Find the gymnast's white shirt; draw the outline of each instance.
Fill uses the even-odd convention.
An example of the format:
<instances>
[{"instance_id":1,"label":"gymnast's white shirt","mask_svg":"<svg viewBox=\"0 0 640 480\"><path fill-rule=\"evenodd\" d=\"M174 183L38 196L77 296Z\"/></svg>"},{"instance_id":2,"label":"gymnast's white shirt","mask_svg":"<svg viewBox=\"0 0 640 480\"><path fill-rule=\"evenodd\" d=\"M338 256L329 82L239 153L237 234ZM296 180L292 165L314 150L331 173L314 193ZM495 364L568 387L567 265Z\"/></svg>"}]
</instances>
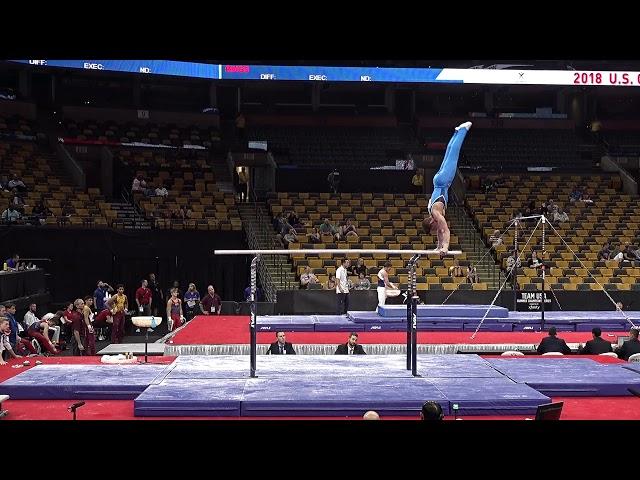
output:
<instances>
[{"instance_id":1,"label":"gymnast's white shirt","mask_svg":"<svg viewBox=\"0 0 640 480\"><path fill-rule=\"evenodd\" d=\"M338 283L339 281L342 288L342 292L337 284L336 288L336 293L349 293L348 280L348 274L345 268L341 265L336 272L336 279Z\"/></svg>"}]
</instances>

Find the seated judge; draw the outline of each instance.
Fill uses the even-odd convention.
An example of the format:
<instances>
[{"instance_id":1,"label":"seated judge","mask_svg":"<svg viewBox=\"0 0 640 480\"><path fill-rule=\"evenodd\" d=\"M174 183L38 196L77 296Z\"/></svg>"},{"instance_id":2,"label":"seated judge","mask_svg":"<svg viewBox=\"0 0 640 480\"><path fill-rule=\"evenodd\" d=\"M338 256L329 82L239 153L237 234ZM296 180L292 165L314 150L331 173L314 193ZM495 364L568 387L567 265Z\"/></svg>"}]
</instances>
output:
<instances>
[{"instance_id":1,"label":"seated judge","mask_svg":"<svg viewBox=\"0 0 640 480\"><path fill-rule=\"evenodd\" d=\"M267 354L275 354L280 355L284 354L291 355L295 355L296 353L291 343L286 341L286 335L284 331L276 332L277 341L272 343L266 353Z\"/></svg>"},{"instance_id":2,"label":"seated judge","mask_svg":"<svg viewBox=\"0 0 640 480\"><path fill-rule=\"evenodd\" d=\"M336 355L366 355L366 353L361 345L358 344L358 333L354 332L351 332L347 343L338 346L335 352Z\"/></svg>"}]
</instances>

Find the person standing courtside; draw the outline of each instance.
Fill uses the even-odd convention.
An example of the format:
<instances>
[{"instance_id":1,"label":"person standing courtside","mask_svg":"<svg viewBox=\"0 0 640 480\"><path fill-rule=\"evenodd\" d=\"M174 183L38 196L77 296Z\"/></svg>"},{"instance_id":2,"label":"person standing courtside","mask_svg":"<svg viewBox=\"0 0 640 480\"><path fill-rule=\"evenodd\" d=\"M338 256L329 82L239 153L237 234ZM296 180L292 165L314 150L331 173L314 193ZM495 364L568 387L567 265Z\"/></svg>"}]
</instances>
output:
<instances>
[{"instance_id":1,"label":"person standing courtside","mask_svg":"<svg viewBox=\"0 0 640 480\"><path fill-rule=\"evenodd\" d=\"M349 305L348 271L347 270L350 264L350 260L346 258L342 261L342 265L336 270L336 273L337 315L343 315L347 313Z\"/></svg>"}]
</instances>

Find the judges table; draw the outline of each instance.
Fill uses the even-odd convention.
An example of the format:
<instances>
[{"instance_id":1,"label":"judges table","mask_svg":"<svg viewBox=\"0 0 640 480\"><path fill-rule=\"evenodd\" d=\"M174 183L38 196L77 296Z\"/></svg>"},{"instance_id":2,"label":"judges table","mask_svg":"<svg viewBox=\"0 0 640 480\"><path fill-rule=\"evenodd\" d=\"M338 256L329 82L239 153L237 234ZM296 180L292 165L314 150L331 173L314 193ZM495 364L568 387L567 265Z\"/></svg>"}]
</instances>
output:
<instances>
[{"instance_id":1,"label":"judges table","mask_svg":"<svg viewBox=\"0 0 640 480\"><path fill-rule=\"evenodd\" d=\"M45 291L45 276L43 268L25 271L0 271L0 302L11 300L39 293Z\"/></svg>"}]
</instances>

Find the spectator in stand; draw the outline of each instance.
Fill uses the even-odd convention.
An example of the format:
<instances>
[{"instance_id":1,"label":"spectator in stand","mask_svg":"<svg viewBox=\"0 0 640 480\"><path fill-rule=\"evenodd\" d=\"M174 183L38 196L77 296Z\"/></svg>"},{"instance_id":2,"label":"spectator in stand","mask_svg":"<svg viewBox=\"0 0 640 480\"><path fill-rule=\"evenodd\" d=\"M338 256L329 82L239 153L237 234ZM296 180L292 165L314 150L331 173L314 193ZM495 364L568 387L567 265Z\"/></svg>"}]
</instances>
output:
<instances>
[{"instance_id":1,"label":"spectator in stand","mask_svg":"<svg viewBox=\"0 0 640 480\"><path fill-rule=\"evenodd\" d=\"M4 262L7 264L7 268L11 270L17 270L19 266L19 256L16 252Z\"/></svg>"},{"instance_id":2,"label":"spectator in stand","mask_svg":"<svg viewBox=\"0 0 640 480\"><path fill-rule=\"evenodd\" d=\"M333 236L336 240L340 240L340 236L338 231L334 225L330 223L329 218L325 218L322 224L319 225L318 229L322 235L329 235Z\"/></svg>"},{"instance_id":3,"label":"spectator in stand","mask_svg":"<svg viewBox=\"0 0 640 480\"><path fill-rule=\"evenodd\" d=\"M142 174L139 174L133 179L132 184L131 191L134 192L143 192L146 188L146 182Z\"/></svg>"},{"instance_id":4,"label":"spectator in stand","mask_svg":"<svg viewBox=\"0 0 640 480\"><path fill-rule=\"evenodd\" d=\"M624 256L623 252L619 250L617 246L613 246L611 251L610 258L612 260L614 260L620 263L624 260Z\"/></svg>"},{"instance_id":5,"label":"spectator in stand","mask_svg":"<svg viewBox=\"0 0 640 480\"><path fill-rule=\"evenodd\" d=\"M8 182L7 186L9 190L14 190L14 189L20 192L26 192L27 188L23 181L19 178L17 174L13 174L13 175L12 179Z\"/></svg>"},{"instance_id":6,"label":"spectator in stand","mask_svg":"<svg viewBox=\"0 0 640 480\"><path fill-rule=\"evenodd\" d=\"M201 310L203 315L220 315L221 309L221 305L222 301L220 296L216 294L213 286L209 285L207 289L208 292L202 300L201 305Z\"/></svg>"},{"instance_id":7,"label":"spectator in stand","mask_svg":"<svg viewBox=\"0 0 640 480\"><path fill-rule=\"evenodd\" d=\"M12 202L13 206L22 214L24 213L24 208L26 204L25 203L23 197L19 193L15 193Z\"/></svg>"},{"instance_id":8,"label":"spectator in stand","mask_svg":"<svg viewBox=\"0 0 640 480\"><path fill-rule=\"evenodd\" d=\"M571 193L569 198L571 203L573 203L582 199L583 195L582 190L578 187L576 187Z\"/></svg>"},{"instance_id":9,"label":"spectator in stand","mask_svg":"<svg viewBox=\"0 0 640 480\"><path fill-rule=\"evenodd\" d=\"M337 283L335 275L329 275L329 276L326 287L327 290L335 290L336 288Z\"/></svg>"},{"instance_id":10,"label":"spectator in stand","mask_svg":"<svg viewBox=\"0 0 640 480\"><path fill-rule=\"evenodd\" d=\"M21 356L16 354L10 341L11 330L8 319L4 317L0 317L0 365L7 365L7 363L4 359L4 352L6 351L8 355L14 358L21 358Z\"/></svg>"},{"instance_id":11,"label":"spectator in stand","mask_svg":"<svg viewBox=\"0 0 640 480\"><path fill-rule=\"evenodd\" d=\"M187 322L191 320L195 316L197 311L200 310L200 295L194 283L190 283L187 290L184 295L184 300L185 304L184 308L185 312L185 317Z\"/></svg>"},{"instance_id":12,"label":"spectator in stand","mask_svg":"<svg viewBox=\"0 0 640 480\"><path fill-rule=\"evenodd\" d=\"M413 177L412 178L412 182L414 193L418 194L423 193L424 193L424 176L422 170L423 169L416 169L416 171Z\"/></svg>"},{"instance_id":13,"label":"spectator in stand","mask_svg":"<svg viewBox=\"0 0 640 480\"><path fill-rule=\"evenodd\" d=\"M537 252L536 250L532 250L532 252L531 256L528 261L527 264L529 268L534 268L538 270L538 274L541 275L542 269L544 265L543 264L542 260L537 256Z\"/></svg>"},{"instance_id":14,"label":"spectator in stand","mask_svg":"<svg viewBox=\"0 0 640 480\"><path fill-rule=\"evenodd\" d=\"M338 169L335 169L328 175L327 180L329 185L330 191L334 193L338 193L340 184L340 173L336 170Z\"/></svg>"},{"instance_id":15,"label":"spectator in stand","mask_svg":"<svg viewBox=\"0 0 640 480\"><path fill-rule=\"evenodd\" d=\"M629 242L625 242L625 248L623 254L623 259L628 262L633 262L639 259L636 256L635 252Z\"/></svg>"},{"instance_id":16,"label":"spectator in stand","mask_svg":"<svg viewBox=\"0 0 640 480\"><path fill-rule=\"evenodd\" d=\"M503 244L503 240L500 234L500 230L495 229L493 235L489 237L489 242L491 246L495 248L496 247L502 244Z\"/></svg>"},{"instance_id":17,"label":"spectator in stand","mask_svg":"<svg viewBox=\"0 0 640 480\"><path fill-rule=\"evenodd\" d=\"M526 213L528 214L526 215L535 215L538 213L537 210L536 205L534 200L531 200L528 205Z\"/></svg>"},{"instance_id":18,"label":"spectator in stand","mask_svg":"<svg viewBox=\"0 0 640 480\"><path fill-rule=\"evenodd\" d=\"M512 250L511 255L507 257L506 262L507 275L510 276L512 286L514 286L513 283L516 277L517 269L521 268L521 261L520 259L514 250Z\"/></svg>"},{"instance_id":19,"label":"spectator in stand","mask_svg":"<svg viewBox=\"0 0 640 480\"><path fill-rule=\"evenodd\" d=\"M312 232L309 236L309 242L315 244L323 243L321 238L320 233L317 227L314 227Z\"/></svg>"},{"instance_id":20,"label":"spectator in stand","mask_svg":"<svg viewBox=\"0 0 640 480\"><path fill-rule=\"evenodd\" d=\"M281 237L281 241L284 247L288 248L289 244L292 243L296 243L298 242L298 238L295 233L295 230L292 229L282 236Z\"/></svg>"},{"instance_id":21,"label":"spectator in stand","mask_svg":"<svg viewBox=\"0 0 640 480\"><path fill-rule=\"evenodd\" d=\"M557 212L558 208L553 199L549 199L549 200L546 207L546 214L549 216L553 216L553 214Z\"/></svg>"},{"instance_id":22,"label":"spectator in stand","mask_svg":"<svg viewBox=\"0 0 640 480\"><path fill-rule=\"evenodd\" d=\"M449 275L452 277L464 277L465 275L461 266L457 264L457 260L454 266L449 267Z\"/></svg>"},{"instance_id":23,"label":"spectator in stand","mask_svg":"<svg viewBox=\"0 0 640 480\"><path fill-rule=\"evenodd\" d=\"M70 218L73 214L74 213L74 209L70 202L65 202L63 205L61 214L64 217Z\"/></svg>"},{"instance_id":24,"label":"spectator in stand","mask_svg":"<svg viewBox=\"0 0 640 480\"><path fill-rule=\"evenodd\" d=\"M353 265L351 267L348 274L359 277L361 273L366 276L367 272L367 268L365 264L364 263L364 259L362 258L358 258L357 262Z\"/></svg>"},{"instance_id":25,"label":"spectator in stand","mask_svg":"<svg viewBox=\"0 0 640 480\"><path fill-rule=\"evenodd\" d=\"M471 284L480 282L479 281L477 271L475 266L471 266L467 268L467 276L466 274L467 283L471 283Z\"/></svg>"},{"instance_id":26,"label":"spectator in stand","mask_svg":"<svg viewBox=\"0 0 640 480\"><path fill-rule=\"evenodd\" d=\"M286 223L287 223L283 212L281 212L274 217L272 223L274 230L278 233L282 233L283 228Z\"/></svg>"},{"instance_id":27,"label":"spectator in stand","mask_svg":"<svg viewBox=\"0 0 640 480\"><path fill-rule=\"evenodd\" d=\"M183 311L182 306L182 300L178 296L178 290L174 288L170 290L171 296L168 301L166 309L167 315L167 323L169 327L170 331L172 331L182 326L184 319Z\"/></svg>"},{"instance_id":28,"label":"spectator in stand","mask_svg":"<svg viewBox=\"0 0 640 480\"><path fill-rule=\"evenodd\" d=\"M369 290L371 286L371 284L370 280L366 277L364 273L360 273L358 277L358 281L354 287L355 290Z\"/></svg>"},{"instance_id":29,"label":"spectator in stand","mask_svg":"<svg viewBox=\"0 0 640 480\"><path fill-rule=\"evenodd\" d=\"M160 185L155 191L155 196L163 197L167 197L169 193L168 192L168 191L164 185Z\"/></svg>"},{"instance_id":30,"label":"spectator in stand","mask_svg":"<svg viewBox=\"0 0 640 480\"><path fill-rule=\"evenodd\" d=\"M5 175L4 175L0 177L0 191L10 191L8 184L9 181L7 176Z\"/></svg>"},{"instance_id":31,"label":"spectator in stand","mask_svg":"<svg viewBox=\"0 0 640 480\"><path fill-rule=\"evenodd\" d=\"M44 200L40 200L35 206L33 210L32 209L32 214L38 219L39 219L41 224L44 224L46 221L46 217L54 215L52 212L45 204Z\"/></svg>"},{"instance_id":32,"label":"spectator in stand","mask_svg":"<svg viewBox=\"0 0 640 480\"><path fill-rule=\"evenodd\" d=\"M128 299L124 292L124 286L121 284L117 286L117 293L111 298L113 306L113 319L112 334L111 338L113 343L121 343L124 336L125 317L128 310Z\"/></svg>"},{"instance_id":33,"label":"spectator in stand","mask_svg":"<svg viewBox=\"0 0 640 480\"><path fill-rule=\"evenodd\" d=\"M156 275L154 273L150 273L149 276L148 286L152 293L152 305L153 315L157 316L161 305L164 304L164 297L162 289L159 285L156 279Z\"/></svg>"},{"instance_id":34,"label":"spectator in stand","mask_svg":"<svg viewBox=\"0 0 640 480\"><path fill-rule=\"evenodd\" d=\"M357 239L358 237L357 231L350 218L347 218L346 223L341 228L341 236L342 238L346 238L349 236L355 236Z\"/></svg>"},{"instance_id":35,"label":"spectator in stand","mask_svg":"<svg viewBox=\"0 0 640 480\"><path fill-rule=\"evenodd\" d=\"M585 193L582 197L581 201L586 205L590 206L594 205L594 201L591 199L589 194L587 193Z\"/></svg>"},{"instance_id":36,"label":"spectator in stand","mask_svg":"<svg viewBox=\"0 0 640 480\"><path fill-rule=\"evenodd\" d=\"M310 285L315 285L319 283L318 279L314 273L312 273L310 266L306 266L304 271L300 277L300 289L308 289Z\"/></svg>"},{"instance_id":37,"label":"spectator in stand","mask_svg":"<svg viewBox=\"0 0 640 480\"><path fill-rule=\"evenodd\" d=\"M2 220L8 223L18 222L22 216L20 212L16 210L13 204L9 204L7 208L3 211L2 216Z\"/></svg>"},{"instance_id":38,"label":"spectator in stand","mask_svg":"<svg viewBox=\"0 0 640 480\"><path fill-rule=\"evenodd\" d=\"M601 261L605 261L610 259L611 257L612 249L611 242L607 241L601 250L599 251L598 256L598 260Z\"/></svg>"},{"instance_id":39,"label":"spectator in stand","mask_svg":"<svg viewBox=\"0 0 640 480\"><path fill-rule=\"evenodd\" d=\"M136 304L137 304L138 315L145 316L151 316L152 308L152 293L148 286L148 281L144 278L141 283L141 287L136 290L135 295ZM140 333L140 328L136 328L136 333ZM153 333L153 329L149 329L148 331Z\"/></svg>"},{"instance_id":40,"label":"spectator in stand","mask_svg":"<svg viewBox=\"0 0 640 480\"><path fill-rule=\"evenodd\" d=\"M291 210L287 218L287 223L292 226L291 227L295 229L299 228L303 228L304 226L297 215L295 211Z\"/></svg>"},{"instance_id":41,"label":"spectator in stand","mask_svg":"<svg viewBox=\"0 0 640 480\"><path fill-rule=\"evenodd\" d=\"M554 213L552 218L554 222L568 222L569 220L568 214L561 208L559 206Z\"/></svg>"}]
</instances>

